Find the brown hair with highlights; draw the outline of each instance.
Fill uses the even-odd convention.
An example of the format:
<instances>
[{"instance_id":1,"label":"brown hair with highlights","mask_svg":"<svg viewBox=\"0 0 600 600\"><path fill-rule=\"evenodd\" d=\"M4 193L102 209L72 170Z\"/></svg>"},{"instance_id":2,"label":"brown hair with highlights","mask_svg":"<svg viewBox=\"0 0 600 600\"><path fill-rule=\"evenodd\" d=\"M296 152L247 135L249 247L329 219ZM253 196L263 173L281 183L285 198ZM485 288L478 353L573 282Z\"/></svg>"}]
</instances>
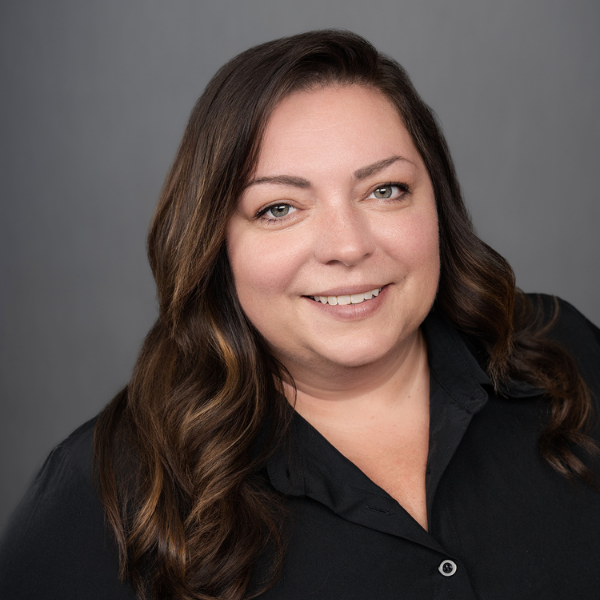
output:
<instances>
[{"instance_id":1,"label":"brown hair with highlights","mask_svg":"<svg viewBox=\"0 0 600 600\"><path fill-rule=\"evenodd\" d=\"M540 442L543 455L554 468L567 477L590 478L590 472L573 451L575 444L590 451L594 445L584 434L592 412L589 394L570 355L545 337L550 325L540 312L536 320L531 302L515 288L514 274L506 261L476 236L464 205L448 149L432 112L417 94L404 70L356 34L327 29L265 43L240 54L219 70L195 105L174 162L167 177L149 233L148 253L158 292L160 314L144 342L129 385L103 410L94 432L97 469L107 519L119 546L121 576L130 580L139 596L160 599L240 599L264 589L277 577L284 551L284 502L268 487L264 474L265 458L286 432L292 410L281 394L282 366L269 354L265 342L244 315L238 302L224 244L226 224L255 165L262 134L274 106L289 93L323 85L363 84L381 92L395 105L425 162L434 187L439 219L441 271L436 307L460 330L478 341L489 353L488 373L495 384L518 377L545 389L552 415ZM273 569L258 576L253 572L258 556L269 555Z\"/></svg>"}]
</instances>

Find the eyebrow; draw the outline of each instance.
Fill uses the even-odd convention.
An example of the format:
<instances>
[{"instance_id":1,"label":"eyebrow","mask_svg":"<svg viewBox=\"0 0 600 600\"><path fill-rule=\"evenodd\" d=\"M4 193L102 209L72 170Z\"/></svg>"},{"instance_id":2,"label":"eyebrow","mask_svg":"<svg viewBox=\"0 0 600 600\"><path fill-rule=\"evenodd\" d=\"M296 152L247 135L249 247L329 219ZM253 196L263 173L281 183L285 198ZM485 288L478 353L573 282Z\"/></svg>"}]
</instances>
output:
<instances>
[{"instance_id":1,"label":"eyebrow","mask_svg":"<svg viewBox=\"0 0 600 600\"><path fill-rule=\"evenodd\" d=\"M295 176L285 175L279 175L275 176L268 176L257 178L249 182L246 187L249 187L253 185L267 183L272 184L287 185L305 189L310 187L310 182L303 178Z\"/></svg>"},{"instance_id":2,"label":"eyebrow","mask_svg":"<svg viewBox=\"0 0 600 600\"><path fill-rule=\"evenodd\" d=\"M358 180L364 179L381 171L392 164L398 161L405 161L410 162L406 158L399 156L392 156L362 168L354 172L354 178Z\"/></svg>"},{"instance_id":3,"label":"eyebrow","mask_svg":"<svg viewBox=\"0 0 600 600\"><path fill-rule=\"evenodd\" d=\"M288 175L271 176L259 177L249 182L245 187L249 187L253 185L268 183L266 184L286 185L306 189L310 187L311 183L306 179L300 177ZM353 177L357 180L361 180L376 174L397 161L403 161L412 162L405 158L400 156L392 156L359 169L354 172Z\"/></svg>"}]
</instances>

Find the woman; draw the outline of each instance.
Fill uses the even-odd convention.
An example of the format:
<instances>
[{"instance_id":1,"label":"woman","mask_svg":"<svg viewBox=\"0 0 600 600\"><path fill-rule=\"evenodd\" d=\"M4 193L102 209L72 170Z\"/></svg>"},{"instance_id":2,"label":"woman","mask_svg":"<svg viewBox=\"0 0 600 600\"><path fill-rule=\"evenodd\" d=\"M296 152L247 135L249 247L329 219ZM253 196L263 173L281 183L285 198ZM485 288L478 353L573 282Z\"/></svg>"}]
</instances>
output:
<instances>
[{"instance_id":1,"label":"woman","mask_svg":"<svg viewBox=\"0 0 600 600\"><path fill-rule=\"evenodd\" d=\"M593 407L600 394L598 330L569 305L546 297L530 298L516 290L509 264L475 236L462 201L447 147L433 117L400 67L353 33L320 30L271 42L242 53L219 71L197 103L162 194L149 236L149 255L160 298L160 315L145 341L131 381L96 420L83 426L54 451L14 518L3 549L3 597L34 598L204 598L440 598L594 598L600 588L599 499L595 486Z\"/></svg>"}]
</instances>

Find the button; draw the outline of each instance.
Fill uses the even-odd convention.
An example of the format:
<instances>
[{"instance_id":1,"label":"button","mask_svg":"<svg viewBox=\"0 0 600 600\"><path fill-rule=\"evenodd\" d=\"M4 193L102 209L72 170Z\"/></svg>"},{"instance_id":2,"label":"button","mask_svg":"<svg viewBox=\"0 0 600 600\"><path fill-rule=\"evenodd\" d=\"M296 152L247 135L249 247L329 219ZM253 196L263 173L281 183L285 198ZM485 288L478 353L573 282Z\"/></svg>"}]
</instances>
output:
<instances>
[{"instance_id":1,"label":"button","mask_svg":"<svg viewBox=\"0 0 600 600\"><path fill-rule=\"evenodd\" d=\"M457 570L457 566L455 562L451 560L443 560L438 569L440 573L444 576L449 577L455 574Z\"/></svg>"}]
</instances>

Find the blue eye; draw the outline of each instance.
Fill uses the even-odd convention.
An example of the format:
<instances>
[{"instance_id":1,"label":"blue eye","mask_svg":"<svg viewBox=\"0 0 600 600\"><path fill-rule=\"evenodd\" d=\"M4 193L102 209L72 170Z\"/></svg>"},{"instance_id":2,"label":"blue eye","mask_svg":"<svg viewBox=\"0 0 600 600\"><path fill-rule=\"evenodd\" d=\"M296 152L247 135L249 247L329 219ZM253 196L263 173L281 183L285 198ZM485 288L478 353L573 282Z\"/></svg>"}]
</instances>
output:
<instances>
[{"instance_id":1,"label":"blue eye","mask_svg":"<svg viewBox=\"0 0 600 600\"><path fill-rule=\"evenodd\" d=\"M394 186L383 186L379 188L378 188L373 192L375 197L378 198L384 199L385 198L390 198L392 195Z\"/></svg>"},{"instance_id":2,"label":"blue eye","mask_svg":"<svg viewBox=\"0 0 600 600\"><path fill-rule=\"evenodd\" d=\"M369 198L373 197L377 199L394 199L401 198L409 191L407 186L405 184L393 183L389 183L387 184L381 185L374 189Z\"/></svg>"},{"instance_id":3,"label":"blue eye","mask_svg":"<svg viewBox=\"0 0 600 600\"><path fill-rule=\"evenodd\" d=\"M288 204L281 203L265 207L258 212L257 217L269 221L273 221L281 219L287 216L297 209Z\"/></svg>"},{"instance_id":4,"label":"blue eye","mask_svg":"<svg viewBox=\"0 0 600 600\"><path fill-rule=\"evenodd\" d=\"M271 206L265 213L269 213L274 217L283 217L290 213L290 206L286 204Z\"/></svg>"}]
</instances>

